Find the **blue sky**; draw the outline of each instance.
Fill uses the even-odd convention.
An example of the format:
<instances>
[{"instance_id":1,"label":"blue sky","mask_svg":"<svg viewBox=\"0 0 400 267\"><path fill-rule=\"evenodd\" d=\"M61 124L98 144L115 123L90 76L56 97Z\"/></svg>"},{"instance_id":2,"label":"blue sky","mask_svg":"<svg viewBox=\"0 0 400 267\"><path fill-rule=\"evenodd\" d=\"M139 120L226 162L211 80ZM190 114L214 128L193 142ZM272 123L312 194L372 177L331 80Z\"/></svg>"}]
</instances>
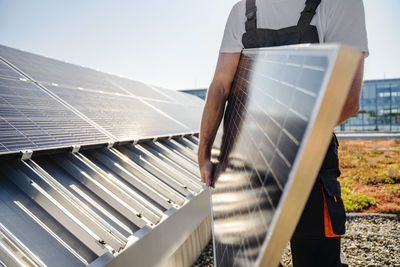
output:
<instances>
[{"instance_id":1,"label":"blue sky","mask_svg":"<svg viewBox=\"0 0 400 267\"><path fill-rule=\"evenodd\" d=\"M238 0L163 0L129 1L71 0L65 1L43 0L0 0L0 44L22 49L39 54L121 75L152 84L173 89L206 88L211 81L226 20L232 6ZM366 60L365 79L400 77L400 15L400 0L364 0L371 56Z\"/></svg>"}]
</instances>

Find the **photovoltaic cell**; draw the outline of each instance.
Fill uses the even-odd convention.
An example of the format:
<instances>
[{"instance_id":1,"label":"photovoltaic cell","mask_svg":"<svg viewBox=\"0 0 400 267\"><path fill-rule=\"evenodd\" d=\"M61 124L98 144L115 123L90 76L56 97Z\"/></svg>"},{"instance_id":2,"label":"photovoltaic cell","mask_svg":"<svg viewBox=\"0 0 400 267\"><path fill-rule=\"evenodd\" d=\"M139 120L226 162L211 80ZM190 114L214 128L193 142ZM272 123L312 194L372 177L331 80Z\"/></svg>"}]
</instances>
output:
<instances>
[{"instance_id":1,"label":"photovoltaic cell","mask_svg":"<svg viewBox=\"0 0 400 267\"><path fill-rule=\"evenodd\" d=\"M132 140L136 140L144 138L159 136L165 136L190 132L191 129L165 116L147 104L147 102L139 98L102 93L91 92L86 90L79 90L55 86L47 86L48 89L100 126L112 134L118 141ZM186 108L182 106L182 111Z\"/></svg>"},{"instance_id":2,"label":"photovoltaic cell","mask_svg":"<svg viewBox=\"0 0 400 267\"><path fill-rule=\"evenodd\" d=\"M108 143L111 139L67 108L49 95L36 85L30 82L0 78L0 152L12 152L27 149L33 149L65 147L71 145L86 145L98 143Z\"/></svg>"},{"instance_id":3,"label":"photovoltaic cell","mask_svg":"<svg viewBox=\"0 0 400 267\"><path fill-rule=\"evenodd\" d=\"M312 46L308 48L294 48L252 49L243 51L228 101L224 117L224 131L219 149L219 165L223 170L220 174L213 192L214 240L214 251L216 266L277 266L280 258L280 254L287 243L301 213L295 215L286 213L293 207L303 208L319 168L315 162L321 162L340 111L337 107L343 103L355 70L357 54L354 50L348 54L353 56L345 59L350 67L346 73L334 78L346 80L341 89L328 87L328 82L332 80L333 67L338 57L339 46ZM293 201L283 192L292 192L294 184L309 181L308 185L301 189L308 193L300 193L301 197ZM330 110L327 104L321 105L322 101L329 101L324 98L330 91L342 97L331 101L337 101L335 108ZM304 158L313 161L306 177L301 177L305 167ZM314 150L308 154L311 136L318 136L313 141ZM319 114L324 114L326 120L316 119ZM283 237L282 232L290 232L287 237ZM323 135L315 134L322 131L327 134Z\"/></svg>"}]
</instances>

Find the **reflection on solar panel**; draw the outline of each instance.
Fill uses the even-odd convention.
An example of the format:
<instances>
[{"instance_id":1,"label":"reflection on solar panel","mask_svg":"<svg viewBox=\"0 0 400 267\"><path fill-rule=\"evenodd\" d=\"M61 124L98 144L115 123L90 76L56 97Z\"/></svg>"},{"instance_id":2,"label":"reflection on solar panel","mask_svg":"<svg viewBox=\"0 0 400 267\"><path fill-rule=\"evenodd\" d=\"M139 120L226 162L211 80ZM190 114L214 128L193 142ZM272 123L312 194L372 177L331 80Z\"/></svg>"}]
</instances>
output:
<instances>
[{"instance_id":1,"label":"reflection on solar panel","mask_svg":"<svg viewBox=\"0 0 400 267\"><path fill-rule=\"evenodd\" d=\"M25 149L37 149L63 147L74 145L86 145L98 143L108 143L111 139L67 108L49 95L36 85L30 82L0 78L0 152L6 152L17 151Z\"/></svg>"},{"instance_id":2,"label":"reflection on solar panel","mask_svg":"<svg viewBox=\"0 0 400 267\"><path fill-rule=\"evenodd\" d=\"M148 100L147 102L163 113L173 118L187 126L192 132L198 132L200 127L200 123L202 112L201 106L191 106L187 104L186 105L182 104L178 104L167 102L160 102Z\"/></svg>"},{"instance_id":3,"label":"reflection on solar panel","mask_svg":"<svg viewBox=\"0 0 400 267\"><path fill-rule=\"evenodd\" d=\"M107 79L109 83L110 83L116 87L121 89L125 91L125 94L132 95L139 97L159 100L162 101L169 101L171 100L167 97L161 92L155 88L149 85L136 81L125 78L120 77L113 75L107 75Z\"/></svg>"},{"instance_id":4,"label":"reflection on solar panel","mask_svg":"<svg viewBox=\"0 0 400 267\"><path fill-rule=\"evenodd\" d=\"M49 90L78 110L90 119L109 132L119 141L128 140L136 140L150 137L165 136L176 134L181 134L194 131L174 119L169 118L148 105L146 100L129 96L123 96L111 94L92 92L85 90L79 90L66 88L58 86L46 86ZM189 108L181 106L181 110ZM176 114L181 112L177 109ZM171 115L175 118L175 113ZM189 116L194 117L190 113Z\"/></svg>"},{"instance_id":5,"label":"reflection on solar panel","mask_svg":"<svg viewBox=\"0 0 400 267\"><path fill-rule=\"evenodd\" d=\"M242 55L228 102L224 119L224 134L221 142L219 159L221 166L228 166L220 176L212 195L213 200L215 259L217 266L277 266L283 249L291 237L314 181L331 137L333 129L338 118L357 65L359 54L355 49L333 46L292 47L245 50Z\"/></svg>"}]
</instances>

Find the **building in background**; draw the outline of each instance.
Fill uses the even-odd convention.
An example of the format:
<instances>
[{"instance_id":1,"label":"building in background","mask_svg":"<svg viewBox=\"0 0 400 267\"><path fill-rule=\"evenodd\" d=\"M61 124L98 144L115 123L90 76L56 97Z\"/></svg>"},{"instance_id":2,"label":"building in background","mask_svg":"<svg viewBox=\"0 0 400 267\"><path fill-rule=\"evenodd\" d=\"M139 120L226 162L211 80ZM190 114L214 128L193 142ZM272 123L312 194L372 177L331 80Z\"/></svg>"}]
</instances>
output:
<instances>
[{"instance_id":1,"label":"building in background","mask_svg":"<svg viewBox=\"0 0 400 267\"><path fill-rule=\"evenodd\" d=\"M400 78L395 79L371 80L364 81L360 105L360 110L357 115L338 126L335 130L338 132L354 132L359 131L361 132L368 131L396 132L400 131ZM195 89L191 90L181 90L183 92L195 95L205 100L207 89Z\"/></svg>"},{"instance_id":2,"label":"building in background","mask_svg":"<svg viewBox=\"0 0 400 267\"><path fill-rule=\"evenodd\" d=\"M393 132L400 131L400 79L387 79L383 80L368 80L364 82L360 104L360 110L357 115L342 124L336 128L336 131L346 131L344 132L353 131L376 131Z\"/></svg>"}]
</instances>

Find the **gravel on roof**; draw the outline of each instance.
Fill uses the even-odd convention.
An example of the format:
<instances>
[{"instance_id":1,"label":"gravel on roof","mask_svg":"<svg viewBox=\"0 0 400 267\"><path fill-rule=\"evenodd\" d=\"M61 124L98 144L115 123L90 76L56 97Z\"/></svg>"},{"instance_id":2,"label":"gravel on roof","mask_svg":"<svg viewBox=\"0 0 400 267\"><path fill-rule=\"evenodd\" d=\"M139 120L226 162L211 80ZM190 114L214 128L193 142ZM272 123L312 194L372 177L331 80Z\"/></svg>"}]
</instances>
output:
<instances>
[{"instance_id":1,"label":"gravel on roof","mask_svg":"<svg viewBox=\"0 0 400 267\"><path fill-rule=\"evenodd\" d=\"M346 233L342 239L342 250L350 267L362 267L366 266L371 267L377 266L400 267L400 216L392 215L370 214L350 214L347 219L346 226ZM196 267L205 266L210 267L214 266L213 259L213 245L211 240L210 242L192 267ZM292 267L291 260L290 247L288 246L285 250L282 261L286 267Z\"/></svg>"}]
</instances>

